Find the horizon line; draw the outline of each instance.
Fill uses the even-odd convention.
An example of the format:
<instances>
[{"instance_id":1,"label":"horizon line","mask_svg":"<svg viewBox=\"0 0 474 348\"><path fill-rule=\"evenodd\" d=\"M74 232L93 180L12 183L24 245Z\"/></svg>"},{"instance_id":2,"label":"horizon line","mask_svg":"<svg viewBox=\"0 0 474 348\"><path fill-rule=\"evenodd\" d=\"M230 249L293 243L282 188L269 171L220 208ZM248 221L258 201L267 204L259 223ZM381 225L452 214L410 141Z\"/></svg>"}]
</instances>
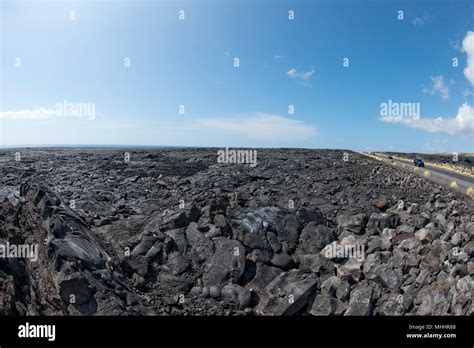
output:
<instances>
[{"instance_id":1,"label":"horizon line","mask_svg":"<svg viewBox=\"0 0 474 348\"><path fill-rule=\"evenodd\" d=\"M23 149L28 148L37 149L60 148L114 148L118 149L123 148L157 149L171 149L173 148L186 149L194 148L199 149L238 148L255 149L293 149L316 150L345 150L357 152L366 152L409 153L433 154L445 155L454 153L452 152L435 152L413 151L398 151L394 149L382 150L366 150L342 148L333 148L329 147L325 148L305 147L262 147L240 146L211 146L179 145L154 145L146 144L148 145L132 144L13 144L11 145L0 145L0 150ZM474 155L474 152L459 152L459 154Z\"/></svg>"}]
</instances>

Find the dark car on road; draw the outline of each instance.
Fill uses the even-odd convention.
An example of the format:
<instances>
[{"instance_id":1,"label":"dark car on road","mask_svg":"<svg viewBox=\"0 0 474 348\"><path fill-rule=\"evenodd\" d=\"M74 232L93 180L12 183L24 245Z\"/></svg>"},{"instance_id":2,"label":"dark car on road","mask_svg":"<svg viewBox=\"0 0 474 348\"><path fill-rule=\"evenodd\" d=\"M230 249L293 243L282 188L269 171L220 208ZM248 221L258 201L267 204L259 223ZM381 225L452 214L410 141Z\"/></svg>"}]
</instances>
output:
<instances>
[{"instance_id":1,"label":"dark car on road","mask_svg":"<svg viewBox=\"0 0 474 348\"><path fill-rule=\"evenodd\" d=\"M414 166L419 167L424 167L425 165L424 166L424 161L421 159L417 158L416 160L415 158L413 162Z\"/></svg>"}]
</instances>

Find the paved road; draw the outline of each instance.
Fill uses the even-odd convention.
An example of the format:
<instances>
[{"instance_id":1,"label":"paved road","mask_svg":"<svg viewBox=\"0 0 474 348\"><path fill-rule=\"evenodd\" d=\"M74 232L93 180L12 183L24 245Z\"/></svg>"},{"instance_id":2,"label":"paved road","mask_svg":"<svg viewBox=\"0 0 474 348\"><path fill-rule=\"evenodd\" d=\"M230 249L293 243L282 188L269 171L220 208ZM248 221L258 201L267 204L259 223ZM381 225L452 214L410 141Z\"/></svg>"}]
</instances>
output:
<instances>
[{"instance_id":1,"label":"paved road","mask_svg":"<svg viewBox=\"0 0 474 348\"><path fill-rule=\"evenodd\" d=\"M474 199L474 178L457 173L427 165L424 167L415 167L411 161L394 158L390 160L385 155L377 154L384 162L395 166L405 170L415 172L416 168L418 168L418 174L441 185L448 186L464 194L467 194Z\"/></svg>"}]
</instances>

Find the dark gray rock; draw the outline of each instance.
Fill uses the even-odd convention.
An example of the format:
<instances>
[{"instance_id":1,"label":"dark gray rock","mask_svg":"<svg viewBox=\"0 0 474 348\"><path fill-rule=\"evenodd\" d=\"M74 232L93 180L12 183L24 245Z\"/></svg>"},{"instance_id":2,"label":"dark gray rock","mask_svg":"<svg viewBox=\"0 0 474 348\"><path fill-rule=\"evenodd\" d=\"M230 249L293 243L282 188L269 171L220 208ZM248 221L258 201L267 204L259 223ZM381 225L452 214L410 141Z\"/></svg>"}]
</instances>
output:
<instances>
[{"instance_id":1,"label":"dark gray rock","mask_svg":"<svg viewBox=\"0 0 474 348\"><path fill-rule=\"evenodd\" d=\"M295 264L292 258L292 257L285 253L275 253L271 259L271 263L275 266L280 268L284 270L288 270L294 267Z\"/></svg>"},{"instance_id":2,"label":"dark gray rock","mask_svg":"<svg viewBox=\"0 0 474 348\"><path fill-rule=\"evenodd\" d=\"M258 294L257 295L262 293L267 285L279 275L284 272L280 268L274 267L261 262L256 262L256 271L254 276L247 286L251 290Z\"/></svg>"},{"instance_id":3,"label":"dark gray rock","mask_svg":"<svg viewBox=\"0 0 474 348\"><path fill-rule=\"evenodd\" d=\"M451 304L449 299L447 295L449 290L449 285L438 285L434 284L432 285L428 285L422 288L417 294L414 300L414 304L416 307L416 314L421 315L447 315L450 309Z\"/></svg>"},{"instance_id":4,"label":"dark gray rock","mask_svg":"<svg viewBox=\"0 0 474 348\"><path fill-rule=\"evenodd\" d=\"M378 264L373 267L368 271L364 273L367 279L373 280L388 288L392 290L398 290L402 283L403 277L401 270L392 268L390 264Z\"/></svg>"},{"instance_id":5,"label":"dark gray rock","mask_svg":"<svg viewBox=\"0 0 474 348\"><path fill-rule=\"evenodd\" d=\"M363 234L364 232L365 226L367 222L367 216L363 213L353 215L347 214L342 214L337 217L338 230L338 234L346 232L357 234Z\"/></svg>"},{"instance_id":6,"label":"dark gray rock","mask_svg":"<svg viewBox=\"0 0 474 348\"><path fill-rule=\"evenodd\" d=\"M171 238L172 238L181 253L185 253L188 247L188 242L186 238L185 228L181 228L179 229L175 229L164 232Z\"/></svg>"},{"instance_id":7,"label":"dark gray rock","mask_svg":"<svg viewBox=\"0 0 474 348\"><path fill-rule=\"evenodd\" d=\"M350 293L350 298L347 310L343 315L350 316L364 316L371 315L373 310L373 288L364 284L360 284L353 289Z\"/></svg>"},{"instance_id":8,"label":"dark gray rock","mask_svg":"<svg viewBox=\"0 0 474 348\"><path fill-rule=\"evenodd\" d=\"M161 224L160 229L164 231L171 229L179 228L188 226L191 222L195 222L199 219L201 212L197 207L194 206L189 209L186 209L182 211L175 211L167 210L161 215L160 219Z\"/></svg>"},{"instance_id":9,"label":"dark gray rock","mask_svg":"<svg viewBox=\"0 0 474 348\"><path fill-rule=\"evenodd\" d=\"M221 286L229 280L234 283L237 283L244 271L245 265L245 251L242 245L238 241L225 238L220 238L215 241L215 252L210 259L203 276L203 284L207 286Z\"/></svg>"},{"instance_id":10,"label":"dark gray rock","mask_svg":"<svg viewBox=\"0 0 474 348\"><path fill-rule=\"evenodd\" d=\"M242 309L247 307L251 299L251 295L250 291L243 287L239 285L235 284L228 284L223 287L221 294L222 297L225 301L236 305L238 309Z\"/></svg>"},{"instance_id":11,"label":"dark gray rock","mask_svg":"<svg viewBox=\"0 0 474 348\"><path fill-rule=\"evenodd\" d=\"M330 315L335 312L336 307L335 300L331 295L327 294L318 294L315 298L312 305L311 309L309 311L310 314L316 316L326 316Z\"/></svg>"},{"instance_id":12,"label":"dark gray rock","mask_svg":"<svg viewBox=\"0 0 474 348\"><path fill-rule=\"evenodd\" d=\"M302 270L311 271L317 273L321 276L326 275L329 277L335 275L335 266L334 262L320 254L305 254L299 256L300 268Z\"/></svg>"},{"instance_id":13,"label":"dark gray rock","mask_svg":"<svg viewBox=\"0 0 474 348\"><path fill-rule=\"evenodd\" d=\"M186 237L188 244L188 253L196 264L200 264L210 259L214 252L214 245L212 241L206 237L198 229L197 224L193 222L187 227L186 232Z\"/></svg>"},{"instance_id":14,"label":"dark gray rock","mask_svg":"<svg viewBox=\"0 0 474 348\"><path fill-rule=\"evenodd\" d=\"M466 275L466 276L462 278L457 281L455 287L451 305L452 311L455 315L469 315L472 310L472 306L474 287L474 282L471 276Z\"/></svg>"},{"instance_id":15,"label":"dark gray rock","mask_svg":"<svg viewBox=\"0 0 474 348\"><path fill-rule=\"evenodd\" d=\"M297 210L296 214L299 219L304 223L306 224L310 222L314 222L317 225L324 225L326 224L326 220L323 213L322 213L320 209L317 208L315 209L302 208Z\"/></svg>"},{"instance_id":16,"label":"dark gray rock","mask_svg":"<svg viewBox=\"0 0 474 348\"><path fill-rule=\"evenodd\" d=\"M386 212L384 213L373 213L369 218L367 224L367 229L371 234L380 233L386 228L395 229L400 223L400 218L398 214Z\"/></svg>"},{"instance_id":17,"label":"dark gray rock","mask_svg":"<svg viewBox=\"0 0 474 348\"><path fill-rule=\"evenodd\" d=\"M449 243L438 240L436 240L432 243L432 247L428 254L423 257L420 263L420 269L428 269L432 273L436 273L440 270L442 265L448 256L451 246Z\"/></svg>"},{"instance_id":18,"label":"dark gray rock","mask_svg":"<svg viewBox=\"0 0 474 348\"><path fill-rule=\"evenodd\" d=\"M407 302L406 296L401 294L391 293L386 295L378 301L379 307L377 314L389 316L400 316L404 314L409 304Z\"/></svg>"},{"instance_id":19,"label":"dark gray rock","mask_svg":"<svg viewBox=\"0 0 474 348\"><path fill-rule=\"evenodd\" d=\"M332 230L327 227L323 225L318 225L314 222L311 222L306 225L302 231L300 238L299 248L301 249L301 253L306 254L316 254L320 252L324 247L334 241L336 237Z\"/></svg>"},{"instance_id":20,"label":"dark gray rock","mask_svg":"<svg viewBox=\"0 0 474 348\"><path fill-rule=\"evenodd\" d=\"M307 273L297 270L292 270L281 274L268 284L261 295L261 300L257 307L257 313L265 315L291 315L296 313L307 304L308 299L316 290L318 279L314 273Z\"/></svg>"},{"instance_id":21,"label":"dark gray rock","mask_svg":"<svg viewBox=\"0 0 474 348\"><path fill-rule=\"evenodd\" d=\"M282 225L278 226L277 234L280 240L285 241L292 243L297 243L298 241L300 230L300 223L298 219L295 215L291 214L287 214L284 218ZM307 216L308 219L312 218L317 219L317 214L314 216Z\"/></svg>"},{"instance_id":22,"label":"dark gray rock","mask_svg":"<svg viewBox=\"0 0 474 348\"><path fill-rule=\"evenodd\" d=\"M340 278L336 276L331 276L323 282L322 281L321 288L321 292L324 294L329 294L331 295L335 293L337 288L341 285L341 281L342 282Z\"/></svg>"}]
</instances>

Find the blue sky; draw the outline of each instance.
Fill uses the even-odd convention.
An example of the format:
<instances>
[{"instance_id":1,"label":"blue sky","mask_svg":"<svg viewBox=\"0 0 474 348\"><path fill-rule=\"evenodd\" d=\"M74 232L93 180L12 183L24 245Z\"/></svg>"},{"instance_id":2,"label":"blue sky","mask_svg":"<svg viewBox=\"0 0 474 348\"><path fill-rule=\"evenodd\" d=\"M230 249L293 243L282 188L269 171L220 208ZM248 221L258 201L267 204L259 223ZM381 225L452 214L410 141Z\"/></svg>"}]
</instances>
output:
<instances>
[{"instance_id":1,"label":"blue sky","mask_svg":"<svg viewBox=\"0 0 474 348\"><path fill-rule=\"evenodd\" d=\"M474 152L474 6L471 1L258 1L72 1L34 2L1 0L1 57L0 144L7 146L19 144L114 144L253 147L296 147L374 150ZM390 100L400 103L419 103L421 112L418 116L396 115L380 116L380 104ZM94 114L58 112L58 104L70 103L75 111L80 103L87 103ZM342 66L344 57L349 58L349 67ZM289 20L289 11L294 11L294 20ZM453 68L453 58L458 58L458 66ZM184 21L179 18L180 10L184 11ZM294 106L294 114L289 113L289 105Z\"/></svg>"}]
</instances>

